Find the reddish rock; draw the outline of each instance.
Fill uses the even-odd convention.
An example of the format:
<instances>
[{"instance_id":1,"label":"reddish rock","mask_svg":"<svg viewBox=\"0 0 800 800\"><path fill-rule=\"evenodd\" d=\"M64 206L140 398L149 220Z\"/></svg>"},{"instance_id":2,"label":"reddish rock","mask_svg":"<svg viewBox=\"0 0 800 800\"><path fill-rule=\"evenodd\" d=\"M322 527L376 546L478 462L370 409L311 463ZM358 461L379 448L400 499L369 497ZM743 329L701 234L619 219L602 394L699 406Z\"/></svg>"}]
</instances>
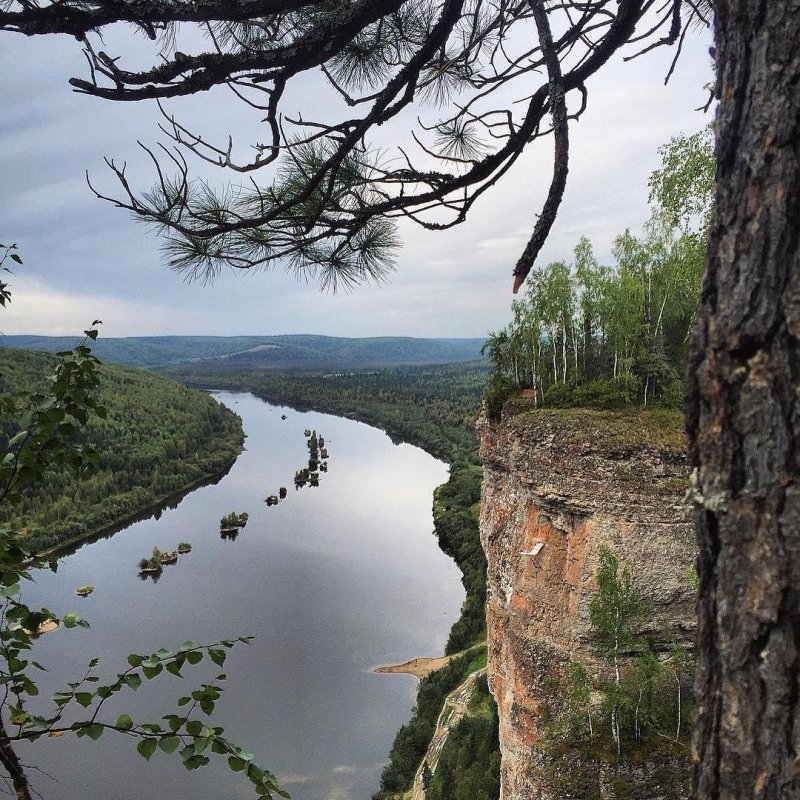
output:
<instances>
[{"instance_id":1,"label":"reddish rock","mask_svg":"<svg viewBox=\"0 0 800 800\"><path fill-rule=\"evenodd\" d=\"M648 436L648 426L637 426L633 417L626 437L626 421L607 430L608 412L534 411L526 410L494 424L483 415L477 423L484 473L480 536L488 559L487 614L489 645L489 683L500 708L501 800L555 800L562 797L542 776L553 771L553 754L539 747L544 732L543 710L558 711L560 704L553 687L573 659L591 660L589 607L594 591L599 547L609 547L634 572L636 587L652 606L645 631L657 639L667 624L688 642L692 640L695 626L694 591L687 574L694 563L695 543L689 508L684 499L688 485L688 468L680 437ZM638 800L668 796L657 781L647 781L663 764L632 766L631 778L643 774ZM597 783L591 791L612 799L603 766L594 764ZM688 768L680 759L667 767L674 771Z\"/></svg>"}]
</instances>

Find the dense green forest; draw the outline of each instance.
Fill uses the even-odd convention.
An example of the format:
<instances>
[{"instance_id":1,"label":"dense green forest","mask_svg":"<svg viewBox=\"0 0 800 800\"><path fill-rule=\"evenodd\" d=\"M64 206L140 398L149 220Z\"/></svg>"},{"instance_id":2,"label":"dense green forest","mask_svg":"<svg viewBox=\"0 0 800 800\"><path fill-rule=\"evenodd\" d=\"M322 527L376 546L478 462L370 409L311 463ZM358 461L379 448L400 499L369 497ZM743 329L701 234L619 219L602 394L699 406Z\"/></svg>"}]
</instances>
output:
<instances>
[{"instance_id":1,"label":"dense green forest","mask_svg":"<svg viewBox=\"0 0 800 800\"><path fill-rule=\"evenodd\" d=\"M149 373L105 364L100 370L101 382L100 400L107 410L106 419L93 418L84 431L74 434L80 442L92 445L100 454L99 471L79 482L68 470L52 470L43 484L30 491L10 520L10 509L0 509L0 521L12 523L26 533L31 549L47 549L113 525L140 512L191 485L219 474L233 463L243 444L241 423L237 416L204 394ZM56 361L52 355L0 348L0 394L13 402L16 411L4 413L0 421L0 450L4 450L11 437L18 433L26 408L26 398L41 390Z\"/></svg>"},{"instance_id":2,"label":"dense green forest","mask_svg":"<svg viewBox=\"0 0 800 800\"><path fill-rule=\"evenodd\" d=\"M477 445L473 428L482 397L487 388L490 370L488 362L476 361L466 363L332 372L320 370L274 370L242 369L204 364L189 364L160 369L159 373L193 387L250 391L268 401L286 404L301 410L312 409L355 419L383 429L396 441L404 441L418 446L443 461L477 463Z\"/></svg>"},{"instance_id":3,"label":"dense green forest","mask_svg":"<svg viewBox=\"0 0 800 800\"><path fill-rule=\"evenodd\" d=\"M426 787L426 800L498 800L500 788L499 718L496 704L490 693L485 675L478 679L469 702L469 714L460 721L450 733L443 747L436 767Z\"/></svg>"},{"instance_id":4,"label":"dense green forest","mask_svg":"<svg viewBox=\"0 0 800 800\"><path fill-rule=\"evenodd\" d=\"M101 338L93 345L93 351L101 360L128 365L152 367L183 363L235 366L241 368L342 368L410 364L440 364L478 359L484 339L392 337L353 338L312 335L280 335L276 336L157 336L153 337ZM16 335L6 337L5 342L10 347L53 352L70 348L74 342L66 337Z\"/></svg>"},{"instance_id":5,"label":"dense green forest","mask_svg":"<svg viewBox=\"0 0 800 800\"><path fill-rule=\"evenodd\" d=\"M490 411L497 413L504 397L521 389L529 389L535 405L616 407L632 403L646 404L655 401L677 406L682 400L682 382L689 332L697 310L706 248L706 230L712 203L714 163L709 131L676 137L661 150L662 166L650 178L652 214L640 237L627 230L614 239L612 263L602 265L595 256L591 242L584 236L575 246L572 260L551 263L528 276L526 294L513 304L511 322L504 328L491 334L484 349L495 367Z\"/></svg>"}]
</instances>

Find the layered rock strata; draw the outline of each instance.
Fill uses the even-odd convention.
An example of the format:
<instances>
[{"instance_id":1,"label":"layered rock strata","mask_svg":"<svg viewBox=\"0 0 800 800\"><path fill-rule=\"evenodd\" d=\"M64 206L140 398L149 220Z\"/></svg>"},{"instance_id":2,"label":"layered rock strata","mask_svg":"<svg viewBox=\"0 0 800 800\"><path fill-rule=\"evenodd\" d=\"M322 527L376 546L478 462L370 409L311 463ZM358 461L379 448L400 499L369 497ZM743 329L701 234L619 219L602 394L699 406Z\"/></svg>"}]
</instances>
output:
<instances>
[{"instance_id":1,"label":"layered rock strata","mask_svg":"<svg viewBox=\"0 0 800 800\"><path fill-rule=\"evenodd\" d=\"M570 754L555 755L544 744L547 717L557 713L563 702L557 687L571 661L593 659L588 607L596 591L595 577L600 547L607 546L632 570L637 588L651 606L646 632L657 641L668 626L687 644L693 637L695 612L691 570L694 560L694 532L685 498L689 473L677 416L562 410L531 410L519 404L506 406L501 422L491 423L484 415L477 423L484 473L480 536L488 561L489 684L499 705L502 760L502 800L548 800L568 796L614 798L614 777L621 767L584 761L580 768L589 778L573 780L585 788L569 795L555 788L550 778L569 768ZM686 759L661 758L659 763L626 766L628 781L637 784L636 800L676 796L675 785L685 786L680 770L688 773Z\"/></svg>"}]
</instances>

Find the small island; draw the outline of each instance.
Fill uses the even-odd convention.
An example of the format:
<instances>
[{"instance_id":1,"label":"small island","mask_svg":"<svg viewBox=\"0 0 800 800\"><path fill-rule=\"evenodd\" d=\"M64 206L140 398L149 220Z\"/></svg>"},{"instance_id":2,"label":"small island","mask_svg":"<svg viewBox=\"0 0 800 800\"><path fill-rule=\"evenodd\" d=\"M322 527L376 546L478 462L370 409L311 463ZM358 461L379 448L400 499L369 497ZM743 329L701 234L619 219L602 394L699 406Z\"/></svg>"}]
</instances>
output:
<instances>
[{"instance_id":1,"label":"small island","mask_svg":"<svg viewBox=\"0 0 800 800\"><path fill-rule=\"evenodd\" d=\"M142 558L138 564L140 577L144 578L149 576L156 580L162 574L164 565L173 564L177 562L179 554L185 554L190 552L192 548L190 544L186 542L181 542L178 546L176 550L163 552L157 547L153 547L150 558ZM81 595L81 590L86 589L93 591L94 587L80 587L76 592Z\"/></svg>"},{"instance_id":2,"label":"small island","mask_svg":"<svg viewBox=\"0 0 800 800\"><path fill-rule=\"evenodd\" d=\"M153 547L152 553L150 558L142 558L138 563L140 575L156 575L161 573L163 569L162 553L158 547Z\"/></svg>"},{"instance_id":3,"label":"small island","mask_svg":"<svg viewBox=\"0 0 800 800\"><path fill-rule=\"evenodd\" d=\"M91 585L86 585L78 587L75 591L78 596L85 597L89 595L94 591L95 587Z\"/></svg>"},{"instance_id":4,"label":"small island","mask_svg":"<svg viewBox=\"0 0 800 800\"><path fill-rule=\"evenodd\" d=\"M245 527L249 517L247 512L238 513L234 512L230 512L220 520L220 533L224 536L234 533L238 533L239 529Z\"/></svg>"}]
</instances>

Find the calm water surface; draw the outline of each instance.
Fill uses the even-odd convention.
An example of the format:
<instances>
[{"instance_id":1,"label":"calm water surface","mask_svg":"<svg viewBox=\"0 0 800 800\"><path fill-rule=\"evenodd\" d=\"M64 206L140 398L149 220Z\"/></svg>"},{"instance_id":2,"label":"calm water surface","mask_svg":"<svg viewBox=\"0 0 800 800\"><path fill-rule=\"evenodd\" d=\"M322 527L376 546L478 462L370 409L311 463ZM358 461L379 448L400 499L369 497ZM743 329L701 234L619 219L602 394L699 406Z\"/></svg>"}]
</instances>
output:
<instances>
[{"instance_id":1,"label":"calm water surface","mask_svg":"<svg viewBox=\"0 0 800 800\"><path fill-rule=\"evenodd\" d=\"M214 718L232 740L255 753L258 761L274 771L296 800L366 800L375 790L394 735L411 713L417 681L409 676L373 674L371 666L441 653L463 598L459 572L432 536L432 490L447 479L447 467L413 446L394 446L384 433L351 420L271 406L248 394L216 393L217 398L242 416L247 437L245 451L221 483L194 491L175 508L66 556L56 574L42 573L24 599L62 611L75 610L91 622L91 630L61 630L41 638L35 657L51 669L41 680L42 689L61 689L95 655L101 656L100 672L111 676L124 667L126 654L175 647L188 638L207 643L239 634L255 634L255 644L233 649L225 666L227 686ZM178 757L156 752L148 766L135 752L135 742L108 733L97 743L66 736L37 742L22 755L48 773L31 772L31 779L46 800L233 799L251 797L248 782L216 763L191 773L184 770ZM157 720L178 697L219 672L210 665L180 679L165 674L115 703L108 718L128 710L136 722ZM307 464L306 427L325 436L331 463L318 488L293 489L294 472ZM166 568L157 584L137 577L137 561L156 547L173 550L180 541L190 541L194 550ZM235 541L219 538L219 517L232 510L249 512L249 522ZM289 495L279 506L267 507L263 499L286 485ZM89 598L76 598L74 588L89 583L97 588Z\"/></svg>"}]
</instances>

